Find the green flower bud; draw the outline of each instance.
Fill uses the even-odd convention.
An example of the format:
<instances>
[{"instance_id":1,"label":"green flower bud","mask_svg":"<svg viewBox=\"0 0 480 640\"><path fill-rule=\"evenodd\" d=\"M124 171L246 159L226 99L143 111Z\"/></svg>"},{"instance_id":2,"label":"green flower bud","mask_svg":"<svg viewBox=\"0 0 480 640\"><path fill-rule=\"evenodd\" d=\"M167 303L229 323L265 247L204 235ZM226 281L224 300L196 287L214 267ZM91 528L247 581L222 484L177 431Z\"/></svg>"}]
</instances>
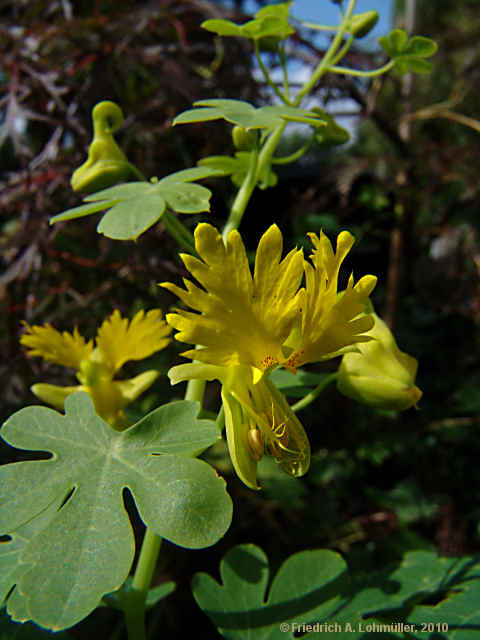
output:
<instances>
[{"instance_id":1,"label":"green flower bud","mask_svg":"<svg viewBox=\"0 0 480 640\"><path fill-rule=\"evenodd\" d=\"M372 313L375 323L372 329L365 334L373 340L362 343L357 343L358 352L351 352L344 355L338 371L337 387L340 392L357 401L380 409L401 411L417 405L422 395L422 391L414 384L418 365L417 360L399 349L392 334L387 326L376 314Z\"/></svg>"},{"instance_id":2,"label":"green flower bud","mask_svg":"<svg viewBox=\"0 0 480 640\"><path fill-rule=\"evenodd\" d=\"M327 123L325 127L318 127L315 134L315 138L318 144L329 147L344 144L350 140L350 134L346 129L337 124L333 117L320 108L314 108L311 110L320 115Z\"/></svg>"},{"instance_id":3,"label":"green flower bud","mask_svg":"<svg viewBox=\"0 0 480 640\"><path fill-rule=\"evenodd\" d=\"M239 151L251 151L254 147L256 140L256 133L248 130L243 127L237 125L233 128L232 133L232 138L235 148Z\"/></svg>"},{"instance_id":4,"label":"green flower bud","mask_svg":"<svg viewBox=\"0 0 480 640\"><path fill-rule=\"evenodd\" d=\"M367 35L375 26L378 21L379 17L378 11L371 10L366 12L359 14L353 16L350 22L350 26L349 30L352 35L356 38L361 38Z\"/></svg>"},{"instance_id":5,"label":"green flower bud","mask_svg":"<svg viewBox=\"0 0 480 640\"><path fill-rule=\"evenodd\" d=\"M80 191L86 193L92 193L111 186L126 179L130 172L129 162L115 141L113 134L121 125L123 121L123 114L119 106L109 101L104 101L97 104L92 111L94 134L93 140L89 148L87 161L74 172L71 179L71 185L74 191Z\"/></svg>"}]
</instances>

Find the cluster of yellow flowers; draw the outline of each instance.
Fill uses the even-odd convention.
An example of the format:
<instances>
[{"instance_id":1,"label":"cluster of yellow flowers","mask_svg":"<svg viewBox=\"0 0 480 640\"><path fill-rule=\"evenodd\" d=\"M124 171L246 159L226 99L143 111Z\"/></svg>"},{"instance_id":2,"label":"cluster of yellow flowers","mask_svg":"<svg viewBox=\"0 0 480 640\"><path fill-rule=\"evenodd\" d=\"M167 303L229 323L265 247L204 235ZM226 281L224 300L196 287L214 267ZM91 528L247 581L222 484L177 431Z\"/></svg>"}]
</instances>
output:
<instances>
[{"instance_id":1,"label":"cluster of yellow flowers","mask_svg":"<svg viewBox=\"0 0 480 640\"><path fill-rule=\"evenodd\" d=\"M173 384L190 379L219 380L222 384L222 399L225 412L227 442L236 472L248 487L257 488L257 463L266 452L273 456L285 471L294 476L302 476L310 466L310 447L304 429L284 397L268 378L274 368L283 367L293 372L305 364L343 356L337 386L346 395L378 407L401 410L417 403L422 393L414 384L417 360L400 351L386 325L374 314L369 298L376 284L376 276L365 275L355 284L352 274L344 290L338 292L338 278L342 262L354 243L353 235L345 231L338 235L335 252L325 234L309 234L313 247L309 261L300 249L294 249L282 258L283 242L280 230L274 224L264 233L258 244L253 276L240 234L232 230L225 243L213 225L202 223L195 230L195 244L198 257L182 253L184 265L198 284L184 278L185 289L168 282L161 285L179 297L190 310L183 308L167 315L165 324L158 310L137 314L130 324L117 311L99 328L95 348L78 334L59 333L51 327L28 327L21 341L30 349L30 353L76 369L80 385L76 387L59 387L43 384L33 385L37 396L60 408L66 396L76 390L87 390L92 397L98 413L115 428L125 428L123 408L154 382L157 372L148 371L130 380L116 381L113 376L127 360L143 358L168 344L171 327L177 329L176 340L198 346L181 354L195 361L173 367L168 373Z\"/></svg>"}]
</instances>

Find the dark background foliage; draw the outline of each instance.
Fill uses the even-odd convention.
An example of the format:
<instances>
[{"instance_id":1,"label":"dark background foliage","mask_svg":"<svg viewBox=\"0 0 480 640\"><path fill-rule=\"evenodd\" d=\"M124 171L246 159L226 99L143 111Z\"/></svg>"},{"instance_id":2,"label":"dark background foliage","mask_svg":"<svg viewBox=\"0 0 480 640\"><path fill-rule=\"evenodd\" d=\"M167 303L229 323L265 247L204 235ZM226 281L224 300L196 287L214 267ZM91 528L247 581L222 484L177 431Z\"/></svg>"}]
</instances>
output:
<instances>
[{"instance_id":1,"label":"dark background foliage","mask_svg":"<svg viewBox=\"0 0 480 640\"><path fill-rule=\"evenodd\" d=\"M221 445L208 454L226 477L235 505L234 523L224 539L211 550L186 552L166 543L154 581L177 579L179 590L151 613L153 630L162 628L166 637L198 621L199 637L214 637L215 631L193 603L188 582L196 569L216 573L219 559L235 542L255 542L267 550L274 566L299 549L327 547L341 551L358 572L399 559L406 550L434 547L447 556L475 552L480 548L478 492L480 476L478 325L480 311L478 230L479 188L479 34L477 1L417 0L413 31L438 40L433 73L410 80L392 74L370 82L328 76L316 90L315 99L333 112L356 110L355 142L332 152L314 148L301 162L282 169L278 186L255 194L241 230L249 247L254 248L262 231L276 220L290 245L305 244L305 232L322 228L332 237L342 228L353 230L358 240L347 265L358 275L374 272L381 279L373 303L395 329L400 347L420 359L418 382L424 393L419 409L400 414L375 411L348 401L331 388L301 414L315 452L310 473L299 482L283 477L266 466L263 493L251 493L235 478ZM131 160L148 176L162 176L193 165L202 156L232 152L229 128L219 123L170 128L172 118L201 97L232 97L261 105L272 99L264 84L255 78L249 46L236 39L217 41L198 27L204 19L226 15L238 21L246 19L241 0L227 10L223 3L200 0L140 2L62 2L25 0L0 3L1 228L0 323L2 418L35 401L28 388L36 381L73 384L73 373L25 356L18 344L22 320L70 331L75 326L89 338L113 308L131 316L138 308L169 307L175 300L155 284L184 274L173 242L160 223L134 243L116 243L95 233L96 217L51 227L49 217L80 202L68 185L72 171L84 161L91 134L90 110L99 100L110 99L121 105L127 118L116 138ZM94 631L100 637L121 637L119 615L103 609L70 632L72 638L85 638ZM201 218L222 225L234 190L230 182L215 180L211 215L182 218L192 229ZM307 30L295 38L291 55L313 66L322 53ZM368 69L382 61L380 54L356 47L346 60L349 65ZM171 396L165 376L137 406L144 412ZM174 345L149 362L165 373L180 349ZM397 25L409 20L405 6L398 2ZM215 387L207 395L207 409L217 409ZM296 147L299 134L291 135L282 152ZM4 460L11 460L11 451L3 449Z\"/></svg>"}]
</instances>

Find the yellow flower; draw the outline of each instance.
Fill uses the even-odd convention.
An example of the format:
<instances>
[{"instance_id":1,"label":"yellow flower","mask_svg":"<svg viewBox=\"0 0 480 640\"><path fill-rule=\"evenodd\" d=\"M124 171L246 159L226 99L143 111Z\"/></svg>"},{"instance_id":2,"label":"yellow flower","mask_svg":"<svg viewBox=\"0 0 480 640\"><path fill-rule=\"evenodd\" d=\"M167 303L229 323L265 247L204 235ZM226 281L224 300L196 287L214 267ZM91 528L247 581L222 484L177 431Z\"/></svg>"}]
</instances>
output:
<instances>
[{"instance_id":1,"label":"yellow flower","mask_svg":"<svg viewBox=\"0 0 480 640\"><path fill-rule=\"evenodd\" d=\"M422 391L415 385L415 380L418 364L417 360L399 349L392 334L384 321L375 314L370 304L369 311L374 320L374 325L368 333L372 340L358 346L358 352L344 355L338 372L337 388L345 395L359 402L381 409L401 411L417 405L422 395Z\"/></svg>"},{"instance_id":2,"label":"yellow flower","mask_svg":"<svg viewBox=\"0 0 480 640\"><path fill-rule=\"evenodd\" d=\"M232 231L224 243L218 231L209 224L201 223L195 229L195 246L200 258L182 254L184 265L201 286L184 279L185 289L170 283L162 283L195 312L180 309L166 317L168 323L178 330L176 339L199 346L181 354L200 362L176 367L168 372L173 383L192 378L219 379L222 383L222 397L226 417L227 439L233 463L240 478L250 487L256 488L256 464L265 451L270 453L289 474L300 477L308 470L310 454L308 440L303 428L283 396L268 379L268 373L275 367L284 366L292 370L305 363L337 355L355 347L356 343L372 339L364 334L372 327L374 321L363 313L366 300L375 286L376 278L367 275L354 286L352 276L346 290L339 295L337 291L339 269L354 240L347 231L339 235L336 255L325 235L310 234L314 248L311 264L305 261L301 250L293 249L282 259L282 234L274 224L262 236L257 249L253 277L242 240L238 231ZM300 287L305 272L305 288Z\"/></svg>"},{"instance_id":3,"label":"yellow flower","mask_svg":"<svg viewBox=\"0 0 480 640\"><path fill-rule=\"evenodd\" d=\"M26 324L27 331L20 339L21 343L28 348L29 355L40 356L47 360L76 370L80 385L64 387L43 383L32 385L32 392L42 400L62 410L64 401L74 391L85 391L91 395L98 415L104 419L115 429L122 429L129 425L122 410L152 385L159 374L155 370L146 371L133 378L125 380L114 380L114 376L127 360L140 360L165 347L169 341L170 327L161 319L161 310L139 311L130 322L116 310L102 324L97 333L95 348L93 341L87 342L75 328L72 334L65 331L61 333L48 324L41 326L30 326Z\"/></svg>"},{"instance_id":4,"label":"yellow flower","mask_svg":"<svg viewBox=\"0 0 480 640\"><path fill-rule=\"evenodd\" d=\"M281 261L283 238L275 224L262 236L257 249L254 274L252 278L244 246L240 234L236 231L230 232L225 246L219 232L211 225L202 222L195 230L195 247L202 260L186 254L181 255L184 264L204 289L197 286L188 280L184 280L186 290L170 283L161 284L201 314L180 310L167 316L167 322L179 331L176 335L176 340L204 346L202 350L191 350L181 354L200 361L227 367L241 364L250 366L256 383L266 370L286 360L282 346L288 336L299 313L301 293L299 289L303 274L303 256L301 251L294 249Z\"/></svg>"}]
</instances>

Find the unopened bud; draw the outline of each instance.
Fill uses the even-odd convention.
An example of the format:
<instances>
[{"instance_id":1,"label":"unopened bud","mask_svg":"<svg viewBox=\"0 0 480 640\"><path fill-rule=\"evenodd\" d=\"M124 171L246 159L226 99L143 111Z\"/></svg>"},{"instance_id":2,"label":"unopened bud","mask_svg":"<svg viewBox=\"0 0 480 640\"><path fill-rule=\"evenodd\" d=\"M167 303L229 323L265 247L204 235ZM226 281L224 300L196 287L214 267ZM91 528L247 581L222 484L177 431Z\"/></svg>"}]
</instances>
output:
<instances>
[{"instance_id":1,"label":"unopened bud","mask_svg":"<svg viewBox=\"0 0 480 640\"><path fill-rule=\"evenodd\" d=\"M375 26L378 21L379 17L378 11L371 10L366 12L359 14L353 16L350 22L350 26L349 30L352 35L356 38L361 38L367 35Z\"/></svg>"},{"instance_id":2,"label":"unopened bud","mask_svg":"<svg viewBox=\"0 0 480 640\"><path fill-rule=\"evenodd\" d=\"M232 133L232 137L235 148L239 151L251 151L254 147L256 140L256 133L248 130L243 127L237 125L233 128Z\"/></svg>"},{"instance_id":3,"label":"unopened bud","mask_svg":"<svg viewBox=\"0 0 480 640\"><path fill-rule=\"evenodd\" d=\"M357 401L380 409L401 411L417 405L422 395L422 391L415 385L415 380L418 364L417 360L399 349L392 334L387 326L376 314L372 313L375 323L372 329L365 334L373 340L362 343L357 343L357 352L346 353L343 357L338 372L337 386L340 392Z\"/></svg>"},{"instance_id":4,"label":"unopened bud","mask_svg":"<svg viewBox=\"0 0 480 640\"><path fill-rule=\"evenodd\" d=\"M94 131L94 137L89 149L87 161L74 172L71 179L71 185L74 191L79 191L85 193L92 193L114 185L125 180L130 172L130 166L127 159L115 141L113 134L121 125L123 121L123 114L119 106L109 101L104 101L97 104L92 112Z\"/></svg>"}]
</instances>

